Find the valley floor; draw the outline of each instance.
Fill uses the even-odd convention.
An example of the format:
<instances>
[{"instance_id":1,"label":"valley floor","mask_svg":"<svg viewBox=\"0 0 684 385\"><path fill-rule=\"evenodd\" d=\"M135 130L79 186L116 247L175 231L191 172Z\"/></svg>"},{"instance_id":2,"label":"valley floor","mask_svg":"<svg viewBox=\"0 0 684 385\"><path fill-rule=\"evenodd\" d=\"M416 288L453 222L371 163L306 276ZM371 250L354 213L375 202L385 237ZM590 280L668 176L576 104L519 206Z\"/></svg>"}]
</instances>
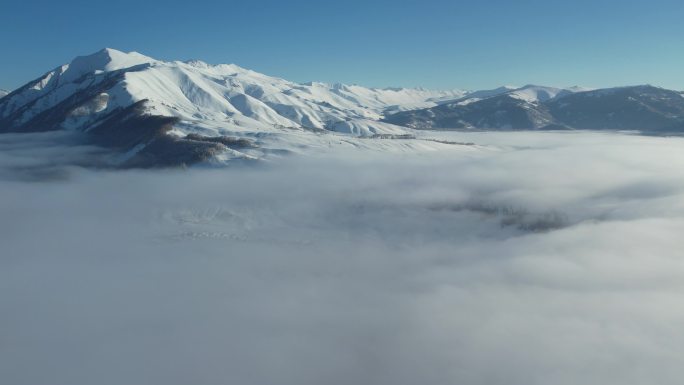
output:
<instances>
[{"instance_id":1,"label":"valley floor","mask_svg":"<svg viewBox=\"0 0 684 385\"><path fill-rule=\"evenodd\" d=\"M367 139L327 135L288 156L274 153L259 165L178 170L101 171L76 167L77 160L103 156L98 148L74 145L57 133L36 136L6 135L0 136L0 371L3 382L14 385L227 384L602 384L679 384L684 373L684 309L681 305L684 288L684 139L592 132L418 132L415 139Z\"/></svg>"}]
</instances>

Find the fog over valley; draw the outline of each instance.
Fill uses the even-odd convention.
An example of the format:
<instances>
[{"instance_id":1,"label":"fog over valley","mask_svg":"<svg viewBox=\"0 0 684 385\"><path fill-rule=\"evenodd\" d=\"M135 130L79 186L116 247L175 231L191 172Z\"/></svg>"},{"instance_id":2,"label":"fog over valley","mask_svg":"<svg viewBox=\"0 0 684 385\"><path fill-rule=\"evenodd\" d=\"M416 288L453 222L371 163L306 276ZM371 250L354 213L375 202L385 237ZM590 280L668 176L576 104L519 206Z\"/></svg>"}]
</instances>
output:
<instances>
[{"instance_id":1,"label":"fog over valley","mask_svg":"<svg viewBox=\"0 0 684 385\"><path fill-rule=\"evenodd\" d=\"M338 146L332 153L315 152L226 167L199 165L182 169L114 170L98 164L116 154L66 133L5 134L0 136L0 368L2 382L15 385L136 384L512 384L622 385L637 384L679 384L684 373L684 307L680 306L684 289L684 156L684 139L605 132L522 132L432 132L432 139L451 144L427 150L370 152L359 146Z\"/></svg>"}]
</instances>

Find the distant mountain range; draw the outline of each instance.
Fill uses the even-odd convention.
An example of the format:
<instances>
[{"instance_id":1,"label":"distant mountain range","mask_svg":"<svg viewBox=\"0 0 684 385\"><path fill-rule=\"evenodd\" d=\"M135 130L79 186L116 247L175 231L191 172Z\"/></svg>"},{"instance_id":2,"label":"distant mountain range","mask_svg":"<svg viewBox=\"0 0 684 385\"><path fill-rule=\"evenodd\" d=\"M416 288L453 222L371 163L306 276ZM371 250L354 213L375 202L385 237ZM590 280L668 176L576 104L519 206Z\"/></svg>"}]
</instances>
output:
<instances>
[{"instance_id":1,"label":"distant mountain range","mask_svg":"<svg viewBox=\"0 0 684 385\"><path fill-rule=\"evenodd\" d=\"M79 57L51 71L4 96L0 93L0 132L36 132L62 130L83 133L91 142L118 152L117 166L167 166L207 161L225 162L236 159L252 159L313 146L323 146L334 138L410 138L416 133L415 129L494 129L498 130L557 129L638 130L646 132L684 132L684 98L681 93L650 86L642 86L592 90L573 88L563 89L531 85L520 88L508 87L478 91L435 91L420 89L392 88L382 89L340 84L310 83L301 84L265 75L233 65L210 65L200 61L164 62L136 53L124 53L110 48L91 55Z\"/></svg>"},{"instance_id":2,"label":"distant mountain range","mask_svg":"<svg viewBox=\"0 0 684 385\"><path fill-rule=\"evenodd\" d=\"M436 106L412 111L399 112L386 117L383 121L394 124L419 129L493 129L502 130L557 129L613 130L636 130L651 133L684 133L684 96L681 92L668 90L647 85L594 90L562 89L530 85L521 88L501 92L483 98L468 96Z\"/></svg>"}]
</instances>

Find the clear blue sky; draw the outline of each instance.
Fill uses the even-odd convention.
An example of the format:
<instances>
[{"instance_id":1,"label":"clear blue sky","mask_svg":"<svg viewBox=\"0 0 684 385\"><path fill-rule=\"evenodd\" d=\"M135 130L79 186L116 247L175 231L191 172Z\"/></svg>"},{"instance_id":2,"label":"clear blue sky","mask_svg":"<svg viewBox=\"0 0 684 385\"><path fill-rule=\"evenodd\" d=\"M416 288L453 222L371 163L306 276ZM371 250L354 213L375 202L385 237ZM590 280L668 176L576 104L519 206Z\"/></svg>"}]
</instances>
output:
<instances>
[{"instance_id":1,"label":"clear blue sky","mask_svg":"<svg viewBox=\"0 0 684 385\"><path fill-rule=\"evenodd\" d=\"M0 0L0 88L14 88L77 56L109 47L127 51L133 50L164 60L197 58L212 63L233 63L262 72L296 81L336 81L374 86L422 86L434 88L488 88L505 84L522 85L530 83L561 86L580 85L596 87L647 83L684 90L684 0L511 0L337 1L315 0L168 1L148 0L86 1Z\"/></svg>"}]
</instances>

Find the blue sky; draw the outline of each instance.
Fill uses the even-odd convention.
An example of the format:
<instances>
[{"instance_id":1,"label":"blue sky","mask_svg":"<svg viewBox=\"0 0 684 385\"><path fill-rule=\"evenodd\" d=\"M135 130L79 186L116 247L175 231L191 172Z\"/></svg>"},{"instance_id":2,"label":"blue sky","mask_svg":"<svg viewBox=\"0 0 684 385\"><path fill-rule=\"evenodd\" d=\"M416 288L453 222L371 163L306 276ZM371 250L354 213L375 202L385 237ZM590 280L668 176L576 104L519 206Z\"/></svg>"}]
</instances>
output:
<instances>
[{"instance_id":1,"label":"blue sky","mask_svg":"<svg viewBox=\"0 0 684 385\"><path fill-rule=\"evenodd\" d=\"M291 80L355 83L371 86L423 86L433 88L489 88L505 84L522 85L530 83L561 86L578 85L594 87L649 83L684 90L684 2L677 0L632 1L628 0L526 0L322 1L299 0L279 1L172 1L143 0L87 1L0 0L2 4L0 16L0 88L14 88L77 56L109 47L127 51L134 50L159 59L170 60L200 59L212 63L231 63Z\"/></svg>"}]
</instances>

